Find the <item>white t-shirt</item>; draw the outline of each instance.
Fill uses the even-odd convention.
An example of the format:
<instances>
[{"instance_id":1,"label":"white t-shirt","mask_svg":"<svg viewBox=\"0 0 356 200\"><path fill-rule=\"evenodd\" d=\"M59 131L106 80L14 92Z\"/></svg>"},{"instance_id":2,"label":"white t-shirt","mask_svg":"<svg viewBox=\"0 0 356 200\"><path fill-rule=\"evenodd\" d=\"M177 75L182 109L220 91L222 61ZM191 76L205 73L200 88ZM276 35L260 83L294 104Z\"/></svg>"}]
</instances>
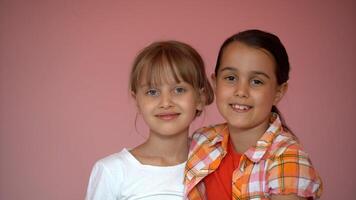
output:
<instances>
[{"instance_id":1,"label":"white t-shirt","mask_svg":"<svg viewBox=\"0 0 356 200\"><path fill-rule=\"evenodd\" d=\"M96 163L92 170L86 196L86 200L166 200L182 200L184 187L183 184L184 170L186 162L178 165L164 167L160 166L144 165L139 162L127 149L123 149L121 152L113 154L98 161Z\"/></svg>"}]
</instances>

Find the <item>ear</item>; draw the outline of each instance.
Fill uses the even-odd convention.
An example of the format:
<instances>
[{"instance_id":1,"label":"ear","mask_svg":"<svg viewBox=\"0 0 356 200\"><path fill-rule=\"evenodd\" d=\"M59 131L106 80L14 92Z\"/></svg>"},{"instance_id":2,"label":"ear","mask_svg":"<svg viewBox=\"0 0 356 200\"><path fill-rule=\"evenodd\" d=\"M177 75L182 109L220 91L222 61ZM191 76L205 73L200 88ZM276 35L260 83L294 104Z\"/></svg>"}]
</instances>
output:
<instances>
[{"instance_id":1,"label":"ear","mask_svg":"<svg viewBox=\"0 0 356 200\"><path fill-rule=\"evenodd\" d=\"M288 83L286 82L284 83L283 84L278 86L277 88L277 92L275 96L274 103L274 105L277 105L279 101L283 98L284 94L287 92L288 88Z\"/></svg>"},{"instance_id":2,"label":"ear","mask_svg":"<svg viewBox=\"0 0 356 200\"><path fill-rule=\"evenodd\" d=\"M200 90L199 88L197 100L197 105L196 110L201 111L202 111L205 105L206 100L206 96L204 94L205 89L203 88L201 88Z\"/></svg>"},{"instance_id":3,"label":"ear","mask_svg":"<svg viewBox=\"0 0 356 200\"><path fill-rule=\"evenodd\" d=\"M129 92L131 93L131 97L135 100L136 100L136 95L133 91Z\"/></svg>"},{"instance_id":4,"label":"ear","mask_svg":"<svg viewBox=\"0 0 356 200\"><path fill-rule=\"evenodd\" d=\"M216 90L216 75L217 74L213 73L211 75L212 82L212 86L215 93Z\"/></svg>"},{"instance_id":5,"label":"ear","mask_svg":"<svg viewBox=\"0 0 356 200\"><path fill-rule=\"evenodd\" d=\"M131 92L131 96L135 101L136 107L139 115L141 113L140 108L137 101L137 96L132 90Z\"/></svg>"}]
</instances>

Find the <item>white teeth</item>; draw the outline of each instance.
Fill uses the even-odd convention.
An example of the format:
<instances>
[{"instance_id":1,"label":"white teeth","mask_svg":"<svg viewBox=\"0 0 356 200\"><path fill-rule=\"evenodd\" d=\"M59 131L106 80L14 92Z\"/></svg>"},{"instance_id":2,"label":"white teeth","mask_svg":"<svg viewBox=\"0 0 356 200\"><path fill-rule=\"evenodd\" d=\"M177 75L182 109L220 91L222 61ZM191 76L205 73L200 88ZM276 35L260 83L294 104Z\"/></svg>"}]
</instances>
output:
<instances>
[{"instance_id":1,"label":"white teeth","mask_svg":"<svg viewBox=\"0 0 356 200\"><path fill-rule=\"evenodd\" d=\"M242 105L232 104L232 106L234 109L243 110L248 110L249 108L249 106Z\"/></svg>"}]
</instances>

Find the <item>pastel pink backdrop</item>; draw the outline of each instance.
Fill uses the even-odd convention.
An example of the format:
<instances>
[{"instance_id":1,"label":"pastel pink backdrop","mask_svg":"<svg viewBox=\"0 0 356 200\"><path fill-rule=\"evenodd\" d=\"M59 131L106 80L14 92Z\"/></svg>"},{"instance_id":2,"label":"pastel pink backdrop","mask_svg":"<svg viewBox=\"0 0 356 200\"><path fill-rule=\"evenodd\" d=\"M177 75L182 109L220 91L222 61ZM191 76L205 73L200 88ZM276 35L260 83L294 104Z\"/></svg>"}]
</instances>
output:
<instances>
[{"instance_id":1,"label":"pastel pink backdrop","mask_svg":"<svg viewBox=\"0 0 356 200\"><path fill-rule=\"evenodd\" d=\"M289 125L299 137L324 181L324 200L352 199L356 177L355 170L356 135L354 130L355 118L356 86L355 82L356 22L356 1L283 1L208 1L204 0L188 1L117 1L88 1L0 0L0 172L0 199L7 200L30 199L48 199L55 200L84 198L91 168L96 160L127 147L133 147L143 141L146 136L146 130L140 118L135 129L135 105L128 93L128 75L133 58L141 48L156 40L174 39L189 43L199 51L205 60L208 73L212 72L219 46L225 38L239 31L249 28L258 28L276 33L284 43L289 54L292 67L289 92L280 105ZM222 121L213 105L207 108L207 113L193 124L192 128Z\"/></svg>"}]
</instances>

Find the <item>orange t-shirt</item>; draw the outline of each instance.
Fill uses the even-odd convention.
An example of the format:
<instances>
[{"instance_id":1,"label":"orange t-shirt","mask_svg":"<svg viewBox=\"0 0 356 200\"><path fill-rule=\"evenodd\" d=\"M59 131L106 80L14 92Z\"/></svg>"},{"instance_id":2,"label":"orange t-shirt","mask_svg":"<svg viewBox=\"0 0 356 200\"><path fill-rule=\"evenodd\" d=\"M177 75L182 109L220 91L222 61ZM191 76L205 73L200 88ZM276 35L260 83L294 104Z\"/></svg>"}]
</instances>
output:
<instances>
[{"instance_id":1,"label":"orange t-shirt","mask_svg":"<svg viewBox=\"0 0 356 200\"><path fill-rule=\"evenodd\" d=\"M218 168L213 172L204 178L204 183L206 187L206 194L209 200L213 200L217 199L222 200L226 199L227 200L231 200L232 196L232 175L234 170L238 167L241 155L235 151L229 138L229 143L227 149L227 154L222 160Z\"/></svg>"}]
</instances>

